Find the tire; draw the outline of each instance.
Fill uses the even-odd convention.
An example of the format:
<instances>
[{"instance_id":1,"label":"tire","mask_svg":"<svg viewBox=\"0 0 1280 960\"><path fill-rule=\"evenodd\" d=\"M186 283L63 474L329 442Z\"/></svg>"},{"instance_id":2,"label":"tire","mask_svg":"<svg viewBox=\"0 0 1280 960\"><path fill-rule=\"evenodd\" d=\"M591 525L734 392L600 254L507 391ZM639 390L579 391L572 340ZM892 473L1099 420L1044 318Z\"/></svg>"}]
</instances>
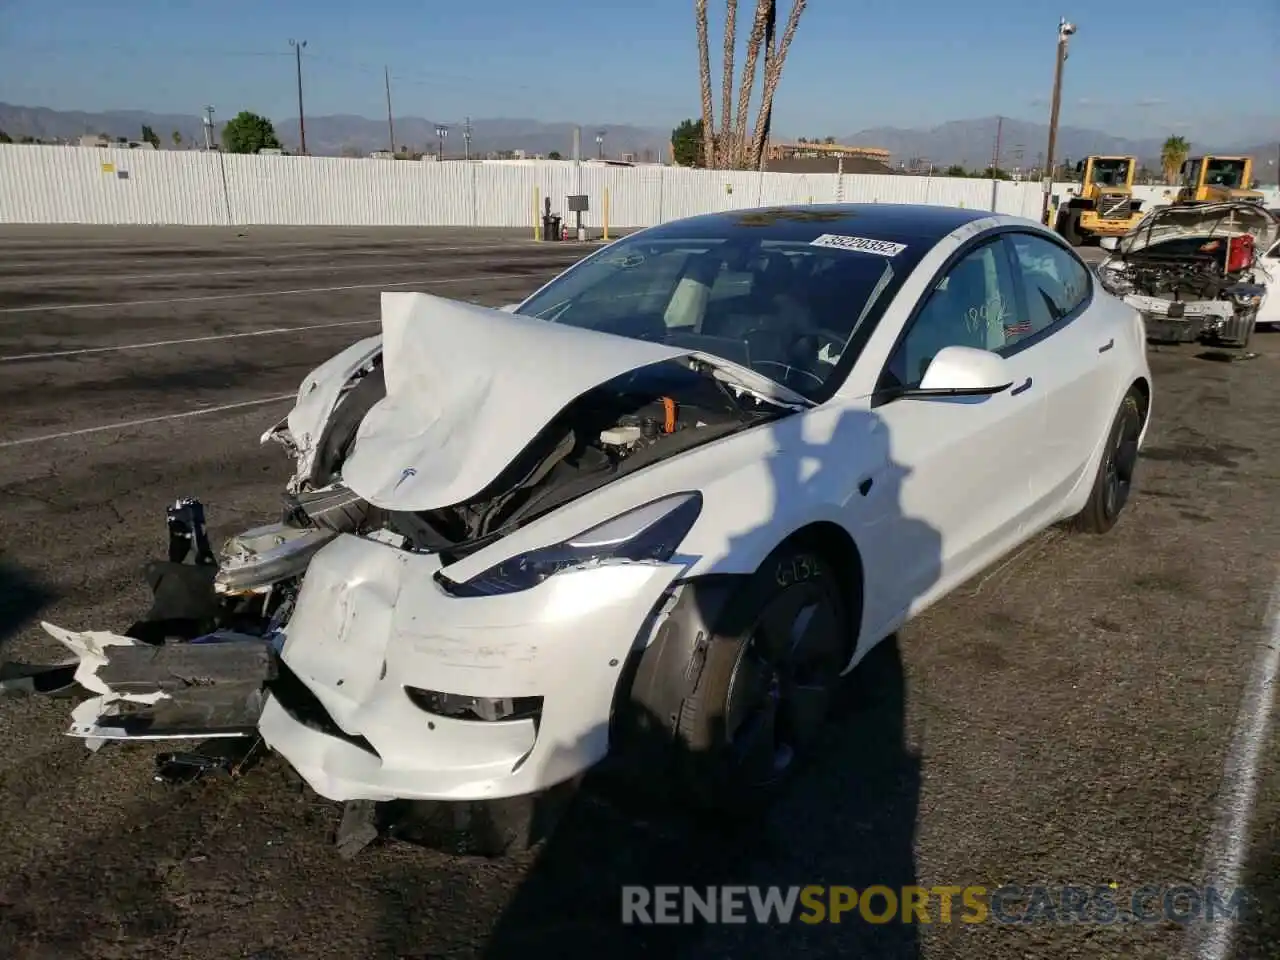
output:
<instances>
[{"instance_id":1,"label":"tire","mask_svg":"<svg viewBox=\"0 0 1280 960\"><path fill-rule=\"evenodd\" d=\"M1131 389L1122 402L1111 427L1089 498L1083 510L1074 518L1073 526L1077 531L1098 535L1107 533L1115 526L1132 490L1133 477L1138 457L1137 445L1143 423L1143 416L1137 392Z\"/></svg>"},{"instance_id":2,"label":"tire","mask_svg":"<svg viewBox=\"0 0 1280 960\"><path fill-rule=\"evenodd\" d=\"M785 544L773 552L736 595L706 643L705 658L692 691L681 706L676 729L681 782L694 808L738 815L758 812L789 779L824 726L851 650L850 614L836 569L811 547Z\"/></svg>"},{"instance_id":3,"label":"tire","mask_svg":"<svg viewBox=\"0 0 1280 960\"><path fill-rule=\"evenodd\" d=\"M1071 211L1066 217L1063 224L1062 235L1071 247L1078 247L1083 244L1084 238L1080 231L1079 226L1080 216L1079 211Z\"/></svg>"}]
</instances>

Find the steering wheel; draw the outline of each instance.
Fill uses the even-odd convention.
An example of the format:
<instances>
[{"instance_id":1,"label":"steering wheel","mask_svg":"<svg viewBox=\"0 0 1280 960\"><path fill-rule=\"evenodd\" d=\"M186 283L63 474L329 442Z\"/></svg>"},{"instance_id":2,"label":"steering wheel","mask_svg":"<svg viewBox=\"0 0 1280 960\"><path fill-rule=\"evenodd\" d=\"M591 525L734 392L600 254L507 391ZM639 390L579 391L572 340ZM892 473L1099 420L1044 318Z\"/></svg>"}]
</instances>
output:
<instances>
[{"instance_id":1,"label":"steering wheel","mask_svg":"<svg viewBox=\"0 0 1280 960\"><path fill-rule=\"evenodd\" d=\"M824 347L829 347L830 355L838 356L843 353L848 337L825 328L816 327L803 333L793 341L790 352L793 357L799 352L801 345L809 341L817 341L811 356L816 359L820 356ZM825 361L819 361L830 367Z\"/></svg>"}]
</instances>

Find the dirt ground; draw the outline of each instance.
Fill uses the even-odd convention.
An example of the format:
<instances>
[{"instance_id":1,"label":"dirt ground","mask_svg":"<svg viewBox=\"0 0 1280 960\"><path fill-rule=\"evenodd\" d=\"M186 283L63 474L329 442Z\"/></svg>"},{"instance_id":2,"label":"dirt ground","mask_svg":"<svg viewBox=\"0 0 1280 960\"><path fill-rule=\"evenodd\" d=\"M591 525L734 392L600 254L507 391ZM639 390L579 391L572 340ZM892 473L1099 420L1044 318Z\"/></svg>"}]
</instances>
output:
<instances>
[{"instance_id":1,"label":"dirt ground","mask_svg":"<svg viewBox=\"0 0 1280 960\"><path fill-rule=\"evenodd\" d=\"M17 959L474 958L667 954L672 957L917 957L932 960L1097 957L1169 959L1189 950L1188 929L1170 923L842 925L625 927L619 922L622 884L1116 884L1118 890L1203 883L1214 826L1245 775L1257 789L1243 877L1252 894L1232 957L1274 958L1280 933L1280 751L1271 735L1256 770L1225 769L1268 626L1280 535L1280 429L1275 416L1280 334L1258 334L1258 359L1226 364L1193 347L1154 350L1155 416L1134 499L1118 529L1103 539L1047 533L937 606L856 670L822 756L761 826L746 835L696 829L676 816L644 816L588 792L545 846L504 862L398 843L377 844L347 862L332 847L340 809L314 795L275 757L242 778L173 786L153 781L154 749L107 746L95 755L66 735L68 703L35 698L0 701L0 955ZM492 305L514 302L583 254L583 247L461 231L292 231L286 236L149 229L105 230L0 231L0 659L57 656L38 620L78 629L122 629L150 600L138 569L165 548L164 506L181 495L205 500L215 540L269 517L290 464L276 447L259 448L258 434L285 413L303 375L344 345L375 331L381 289L419 289Z\"/></svg>"}]
</instances>

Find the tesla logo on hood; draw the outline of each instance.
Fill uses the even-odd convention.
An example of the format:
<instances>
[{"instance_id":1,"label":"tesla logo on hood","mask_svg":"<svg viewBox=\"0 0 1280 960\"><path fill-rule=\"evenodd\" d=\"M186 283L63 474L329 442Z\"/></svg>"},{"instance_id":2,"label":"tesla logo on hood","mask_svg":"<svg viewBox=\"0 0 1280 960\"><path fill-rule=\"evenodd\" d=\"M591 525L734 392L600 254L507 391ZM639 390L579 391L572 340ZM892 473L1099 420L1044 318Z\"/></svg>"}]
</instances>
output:
<instances>
[{"instance_id":1,"label":"tesla logo on hood","mask_svg":"<svg viewBox=\"0 0 1280 960\"><path fill-rule=\"evenodd\" d=\"M417 473L416 469L412 467L408 467L401 471L400 477L396 485L396 489L404 482L411 477L415 476Z\"/></svg>"}]
</instances>

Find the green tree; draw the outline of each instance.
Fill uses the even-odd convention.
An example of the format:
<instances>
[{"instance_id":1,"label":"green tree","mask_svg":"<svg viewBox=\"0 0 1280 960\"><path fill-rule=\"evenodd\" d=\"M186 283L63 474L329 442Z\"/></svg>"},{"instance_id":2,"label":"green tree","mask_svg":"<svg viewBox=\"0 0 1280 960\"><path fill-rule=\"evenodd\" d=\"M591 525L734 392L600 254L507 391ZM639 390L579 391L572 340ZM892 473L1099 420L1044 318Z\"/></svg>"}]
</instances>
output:
<instances>
[{"instance_id":1,"label":"green tree","mask_svg":"<svg viewBox=\"0 0 1280 960\"><path fill-rule=\"evenodd\" d=\"M989 166L984 169L980 175L981 178L986 179L1008 180L1011 179L1009 173L999 168L994 168Z\"/></svg>"},{"instance_id":2,"label":"green tree","mask_svg":"<svg viewBox=\"0 0 1280 960\"><path fill-rule=\"evenodd\" d=\"M677 165L691 167L706 167L704 152L704 128L702 120L684 119L672 132L671 137L672 159Z\"/></svg>"},{"instance_id":3,"label":"green tree","mask_svg":"<svg viewBox=\"0 0 1280 960\"><path fill-rule=\"evenodd\" d=\"M953 164L945 170L944 175L950 177L969 177L968 171L963 166Z\"/></svg>"},{"instance_id":4,"label":"green tree","mask_svg":"<svg viewBox=\"0 0 1280 960\"><path fill-rule=\"evenodd\" d=\"M143 124L141 131L141 140L150 144L156 149L160 149L160 138L150 126Z\"/></svg>"},{"instance_id":5,"label":"green tree","mask_svg":"<svg viewBox=\"0 0 1280 960\"><path fill-rule=\"evenodd\" d=\"M1161 162L1166 183L1172 184L1178 182L1179 171L1190 152L1190 145L1184 137L1178 136L1169 136L1162 145Z\"/></svg>"},{"instance_id":6,"label":"green tree","mask_svg":"<svg viewBox=\"0 0 1280 960\"><path fill-rule=\"evenodd\" d=\"M563 155L558 151L552 151L548 154L548 158L552 160L561 160Z\"/></svg>"},{"instance_id":7,"label":"green tree","mask_svg":"<svg viewBox=\"0 0 1280 960\"><path fill-rule=\"evenodd\" d=\"M171 138L175 148L180 148L183 141L183 137L179 131L175 130L171 133Z\"/></svg>"},{"instance_id":8,"label":"green tree","mask_svg":"<svg viewBox=\"0 0 1280 960\"><path fill-rule=\"evenodd\" d=\"M825 137L823 143L829 145L833 145L837 142L833 135Z\"/></svg>"},{"instance_id":9,"label":"green tree","mask_svg":"<svg viewBox=\"0 0 1280 960\"><path fill-rule=\"evenodd\" d=\"M12 138L4 131L0 129L0 143L7 144L13 143Z\"/></svg>"},{"instance_id":10,"label":"green tree","mask_svg":"<svg viewBox=\"0 0 1280 960\"><path fill-rule=\"evenodd\" d=\"M242 111L225 124L222 133L222 141L227 152L242 154L254 154L263 149L280 149L282 145L271 123L267 118L249 111Z\"/></svg>"}]
</instances>

